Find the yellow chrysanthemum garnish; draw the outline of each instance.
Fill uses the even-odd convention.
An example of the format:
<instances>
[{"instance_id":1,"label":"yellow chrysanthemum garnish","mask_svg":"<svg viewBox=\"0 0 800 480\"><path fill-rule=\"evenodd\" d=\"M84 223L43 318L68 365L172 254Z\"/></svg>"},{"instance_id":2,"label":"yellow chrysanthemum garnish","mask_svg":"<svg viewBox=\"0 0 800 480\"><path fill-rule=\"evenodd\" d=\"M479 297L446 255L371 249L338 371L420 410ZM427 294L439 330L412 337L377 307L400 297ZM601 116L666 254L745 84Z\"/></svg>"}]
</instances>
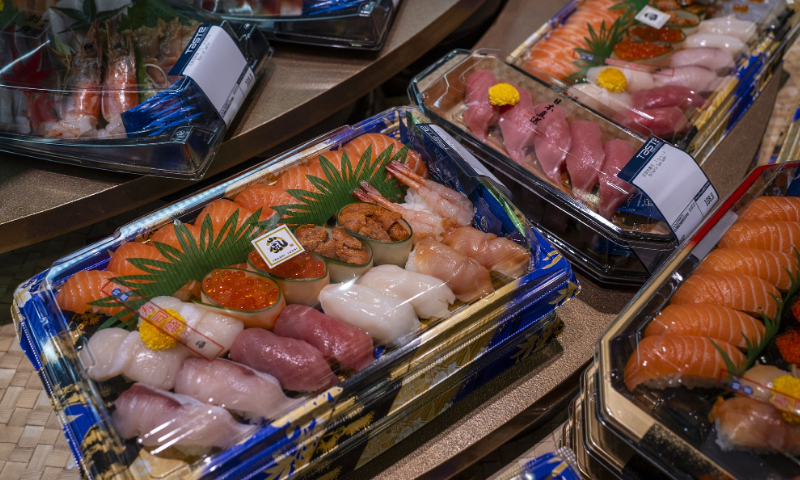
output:
<instances>
[{"instance_id":1,"label":"yellow chrysanthemum garnish","mask_svg":"<svg viewBox=\"0 0 800 480\"><path fill-rule=\"evenodd\" d=\"M520 100L520 95L517 89L511 85L506 83L499 83L489 88L488 94L491 105L496 106L516 105Z\"/></svg>"},{"instance_id":2,"label":"yellow chrysanthemum garnish","mask_svg":"<svg viewBox=\"0 0 800 480\"><path fill-rule=\"evenodd\" d=\"M163 310L172 317L168 322L173 319L180 322L181 326L174 336L166 333L149 321L152 314L143 320L139 328L140 336L145 346L154 351L165 350L174 347L177 343L177 339L182 332L186 330L185 320L177 311L170 309Z\"/></svg>"},{"instance_id":3,"label":"yellow chrysanthemum garnish","mask_svg":"<svg viewBox=\"0 0 800 480\"><path fill-rule=\"evenodd\" d=\"M606 68L600 72L597 77L597 82L599 86L613 93L621 93L626 91L628 87L625 75L618 68Z\"/></svg>"},{"instance_id":4,"label":"yellow chrysanthemum garnish","mask_svg":"<svg viewBox=\"0 0 800 480\"><path fill-rule=\"evenodd\" d=\"M800 416L790 412L797 411L800 406L800 402L797 401L800 399L800 379L790 375L783 375L773 380L773 393L769 401L780 410L783 419L788 423L794 425L800 424Z\"/></svg>"}]
</instances>

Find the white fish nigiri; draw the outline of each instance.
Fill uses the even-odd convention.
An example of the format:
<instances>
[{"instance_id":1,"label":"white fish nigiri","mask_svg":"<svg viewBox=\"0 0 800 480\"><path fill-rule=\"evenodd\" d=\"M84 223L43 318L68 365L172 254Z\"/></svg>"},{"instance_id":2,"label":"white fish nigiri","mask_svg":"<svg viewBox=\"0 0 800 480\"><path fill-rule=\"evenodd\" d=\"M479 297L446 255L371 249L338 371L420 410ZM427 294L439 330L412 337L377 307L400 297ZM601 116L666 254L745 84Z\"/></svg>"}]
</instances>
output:
<instances>
[{"instance_id":1,"label":"white fish nigiri","mask_svg":"<svg viewBox=\"0 0 800 480\"><path fill-rule=\"evenodd\" d=\"M732 15L730 16L719 17L702 20L698 27L698 32L726 35L735 37L746 43L753 39L757 32L757 26L753 21L741 20Z\"/></svg>"},{"instance_id":2,"label":"white fish nigiri","mask_svg":"<svg viewBox=\"0 0 800 480\"><path fill-rule=\"evenodd\" d=\"M613 68L620 71L626 77L627 87L626 91L630 93L645 89L650 89L654 87L653 78L652 74L646 71L635 70L626 68L606 66L596 66L588 69L586 75L587 81L598 86L597 78L602 71L608 68Z\"/></svg>"},{"instance_id":3,"label":"white fish nigiri","mask_svg":"<svg viewBox=\"0 0 800 480\"><path fill-rule=\"evenodd\" d=\"M146 447L158 447L154 453L170 447L192 454L202 453L213 447L226 448L247 437L257 430L258 426L240 424L223 408L205 404L189 396L176 394L137 383L120 395L114 403L116 408L112 415L117 432L124 439L138 437L139 443Z\"/></svg>"},{"instance_id":4,"label":"white fish nigiri","mask_svg":"<svg viewBox=\"0 0 800 480\"><path fill-rule=\"evenodd\" d=\"M700 47L696 48L690 48L679 50L673 53L670 59L670 67L699 66L714 70L730 69L734 64L733 55L728 51L723 49L711 47Z\"/></svg>"},{"instance_id":5,"label":"white fish nigiri","mask_svg":"<svg viewBox=\"0 0 800 480\"><path fill-rule=\"evenodd\" d=\"M252 419L275 419L297 401L286 396L279 382L273 376L234 362L222 359L209 360L197 358L188 358L184 362L177 376L174 393L190 396L202 402L223 407L241 414Z\"/></svg>"},{"instance_id":6,"label":"white fish nigiri","mask_svg":"<svg viewBox=\"0 0 800 480\"><path fill-rule=\"evenodd\" d=\"M683 87L698 92L708 91L713 89L719 77L712 71L699 66L682 66L668 69L663 73L654 74L655 87L678 86Z\"/></svg>"},{"instance_id":7,"label":"white fish nigiri","mask_svg":"<svg viewBox=\"0 0 800 480\"><path fill-rule=\"evenodd\" d=\"M126 358L119 354L121 346L130 333L126 330L121 328L106 328L93 334L87 344L79 351L79 358L91 378L97 381L104 381L122 374Z\"/></svg>"},{"instance_id":8,"label":"white fish nigiri","mask_svg":"<svg viewBox=\"0 0 800 480\"><path fill-rule=\"evenodd\" d=\"M684 40L683 47L688 48L708 47L724 49L735 56L745 48L745 44L738 38L734 36L711 33L696 33L689 36Z\"/></svg>"},{"instance_id":9,"label":"white fish nigiri","mask_svg":"<svg viewBox=\"0 0 800 480\"><path fill-rule=\"evenodd\" d=\"M596 110L601 110L595 103L612 109L616 112L628 111L632 105L632 100L631 95L627 92L623 92L615 93L591 83L580 83L570 87L569 91L574 94L583 103Z\"/></svg>"},{"instance_id":10,"label":"white fish nigiri","mask_svg":"<svg viewBox=\"0 0 800 480\"><path fill-rule=\"evenodd\" d=\"M455 295L445 282L434 277L409 271L395 265L381 265L371 269L358 280L358 284L367 286L378 291L388 297L410 303L419 318L444 317L449 316L448 305L455 302Z\"/></svg>"},{"instance_id":11,"label":"white fish nigiri","mask_svg":"<svg viewBox=\"0 0 800 480\"><path fill-rule=\"evenodd\" d=\"M353 283L330 284L323 288L319 296L320 302L324 313L365 331L378 342L398 346L404 343L403 339L418 329L421 325L410 303L387 297L371 288Z\"/></svg>"},{"instance_id":12,"label":"white fish nigiri","mask_svg":"<svg viewBox=\"0 0 800 480\"><path fill-rule=\"evenodd\" d=\"M131 380L167 390L174 388L177 374L184 360L191 355L190 351L180 344L165 350L152 350L145 345L140 336L138 331L130 332L121 346L118 353L123 359L122 374Z\"/></svg>"}]
</instances>

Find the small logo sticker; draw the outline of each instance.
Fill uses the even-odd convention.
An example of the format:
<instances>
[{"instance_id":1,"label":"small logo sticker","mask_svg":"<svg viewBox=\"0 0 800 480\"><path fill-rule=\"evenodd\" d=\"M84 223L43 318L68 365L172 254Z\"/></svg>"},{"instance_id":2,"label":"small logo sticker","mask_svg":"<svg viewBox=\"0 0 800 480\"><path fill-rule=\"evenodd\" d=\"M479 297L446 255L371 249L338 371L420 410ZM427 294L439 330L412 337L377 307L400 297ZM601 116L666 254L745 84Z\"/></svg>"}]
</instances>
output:
<instances>
[{"instance_id":1,"label":"small logo sticker","mask_svg":"<svg viewBox=\"0 0 800 480\"><path fill-rule=\"evenodd\" d=\"M664 26L669 19L670 15L653 7L648 5L643 8L634 18L638 21L654 28L659 29Z\"/></svg>"},{"instance_id":2,"label":"small logo sticker","mask_svg":"<svg viewBox=\"0 0 800 480\"><path fill-rule=\"evenodd\" d=\"M190 135L192 131L193 127L184 127L176 130L171 137L172 141L181 142L185 141Z\"/></svg>"},{"instance_id":3,"label":"small logo sticker","mask_svg":"<svg viewBox=\"0 0 800 480\"><path fill-rule=\"evenodd\" d=\"M256 238L252 243L270 269L278 265L303 252L303 248L285 224L279 227Z\"/></svg>"}]
</instances>

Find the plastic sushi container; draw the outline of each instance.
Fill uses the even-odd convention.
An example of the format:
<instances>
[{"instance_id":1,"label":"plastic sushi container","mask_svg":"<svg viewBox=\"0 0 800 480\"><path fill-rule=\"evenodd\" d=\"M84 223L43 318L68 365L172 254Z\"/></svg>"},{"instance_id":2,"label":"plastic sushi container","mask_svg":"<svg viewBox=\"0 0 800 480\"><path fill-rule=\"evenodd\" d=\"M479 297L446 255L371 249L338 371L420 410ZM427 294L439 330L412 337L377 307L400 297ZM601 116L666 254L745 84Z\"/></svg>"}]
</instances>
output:
<instances>
[{"instance_id":1,"label":"plastic sushi container","mask_svg":"<svg viewBox=\"0 0 800 480\"><path fill-rule=\"evenodd\" d=\"M798 475L797 450L791 439L797 428L789 401L795 393L786 391L785 382L793 384L796 369L788 352L797 322L792 311L797 300L797 281L786 272L797 271L798 256L786 252L787 270L779 270L784 280L765 281L764 270L750 270L751 275L734 272L736 263L719 262L736 254L780 258L797 240L791 239L779 250L746 247L740 233L767 223L772 228L797 228L794 221L770 219L763 209L764 205L797 202L800 172L797 162L756 168L732 195L696 230L694 235L639 292L597 343L597 416L599 421L671 478L761 478L792 479ZM752 292L757 308L738 294L734 302L727 302L724 290L708 299L701 292L705 285L719 281L720 289L739 281L753 282L750 286L732 287ZM723 329L715 332L706 329L725 326L740 321L727 342L720 339ZM684 343L697 359L685 359L670 346ZM656 374L645 365L657 367L663 360L665 371ZM746 414L738 416L733 408L743 406ZM696 360L709 359L701 368ZM686 327L686 321L695 322L695 327ZM773 238L767 233L756 238Z\"/></svg>"},{"instance_id":2,"label":"plastic sushi container","mask_svg":"<svg viewBox=\"0 0 800 480\"><path fill-rule=\"evenodd\" d=\"M0 150L48 160L110 170L191 179L203 177L229 127L254 85L262 78L272 50L266 38L251 24L235 24L178 0L133 0L111 10L93 0L77 0L63 5L5 2L0 8L0 130Z\"/></svg>"},{"instance_id":3,"label":"plastic sushi container","mask_svg":"<svg viewBox=\"0 0 800 480\"><path fill-rule=\"evenodd\" d=\"M377 51L382 48L387 34L398 8L399 0L190 0L197 6L216 13L229 21L253 23L271 40L312 45L352 49Z\"/></svg>"},{"instance_id":4,"label":"plastic sushi container","mask_svg":"<svg viewBox=\"0 0 800 480\"><path fill-rule=\"evenodd\" d=\"M757 2L742 1L700 2L589 0L573 0L535 32L512 53L509 60L527 71L575 94L588 104L602 104L611 108L612 118L618 121L654 124L660 117L681 120L652 130L656 135L693 154L701 163L749 107L779 63L786 47L793 43L798 33L798 14L791 4L780 0ZM608 67L628 81L622 83L609 74ZM683 116L663 109L677 107L683 110ZM572 50L572 56L561 53ZM671 93L662 88L674 88Z\"/></svg>"},{"instance_id":5,"label":"plastic sushi container","mask_svg":"<svg viewBox=\"0 0 800 480\"><path fill-rule=\"evenodd\" d=\"M611 142L625 146L628 153L622 161L630 159L648 138L648 131L638 127L636 131L613 123L596 111L579 103L570 94L547 83L510 64L494 53L482 51L471 52L455 50L432 65L413 80L409 88L409 96L448 131L475 150L483 152L479 157L488 171L508 190L523 213L567 256L574 265L600 283L626 285L641 285L679 244L658 212L633 185L607 188L605 194L598 181L605 175L594 166L587 166L582 175L593 172L594 182L584 180L583 191L573 187L573 181L563 165L556 175L547 175L532 148L517 155L516 161L506 148L500 126L490 127L484 141L465 122L467 107L465 100L467 79L472 75L484 71L492 72L497 82L510 84L529 93L534 104L546 115L550 109L564 112L567 123L595 124L594 133L603 142L603 148ZM607 192L612 199L617 191L626 192L627 199L615 206L602 198ZM578 158L572 149L563 156L567 165Z\"/></svg>"},{"instance_id":6,"label":"plastic sushi container","mask_svg":"<svg viewBox=\"0 0 800 480\"><path fill-rule=\"evenodd\" d=\"M443 138L431 130L430 120L416 107L392 108L354 126L344 126L121 228L113 236L69 255L18 288L12 311L22 347L44 382L75 458L88 478L295 478L329 478L353 471L395 445L503 370L513 366L557 336L564 327L555 310L581 289L566 261L503 194L482 179L456 149L443 147ZM353 202L352 185L393 198L404 194L389 170L408 175L424 169L431 178L414 187L421 197L423 186L469 202L476 228L459 227L486 240L507 245L518 255L512 267L484 266L473 259L456 256L429 235L420 235L411 253L410 229L421 224L392 217L391 226L380 226L391 240L370 241L379 235L350 221L360 213L377 219L379 206ZM293 178L309 189L308 181L320 190L283 189L299 203L273 204L275 212L265 216L244 207L251 192L270 191ZM325 217L331 230L315 226L311 233L345 239L335 253L321 253L300 228L293 228L296 239L285 237L286 225L305 225L309 215ZM338 336L339 353L331 352L314 333L303 342L294 328L307 320ZM282 371L263 372L270 351L303 356ZM360 261L334 262L346 244L354 258L361 248L375 267L364 273ZM427 307L386 296L411 285L421 285L412 297L430 299ZM447 264L448 281L423 274L445 258L460 258L460 264ZM86 296L78 296L76 286L92 275L106 278ZM369 141L355 168L348 161L358 139ZM243 289L247 280L263 296L250 305ZM386 286L386 270L402 275L404 286ZM378 137L389 143L375 159L369 157ZM333 265L349 270L332 286ZM100 296L94 312L74 313L89 308L85 301ZM238 382L254 387L241 398L229 397L241 391ZM372 311L372 323L350 323ZM267 262L291 253L283 263L271 268ZM214 395L192 390L218 386ZM404 259L385 255L405 248ZM162 253L162 260L143 251L154 248ZM295 254L295 241L309 248ZM116 276L124 268L139 275ZM232 361L217 358L229 350ZM174 296L153 296L178 289ZM255 236L260 259L250 242ZM312 307L321 301L325 314ZM200 230L189 223L200 218ZM455 285L466 280L467 290Z\"/></svg>"},{"instance_id":7,"label":"plastic sushi container","mask_svg":"<svg viewBox=\"0 0 800 480\"><path fill-rule=\"evenodd\" d=\"M499 472L492 477L501 480L541 479L550 480L573 480L588 479L580 473L575 457L575 453L568 447L561 447L552 452L548 452L529 460L523 463L520 459L520 465L504 469L502 472Z\"/></svg>"}]
</instances>

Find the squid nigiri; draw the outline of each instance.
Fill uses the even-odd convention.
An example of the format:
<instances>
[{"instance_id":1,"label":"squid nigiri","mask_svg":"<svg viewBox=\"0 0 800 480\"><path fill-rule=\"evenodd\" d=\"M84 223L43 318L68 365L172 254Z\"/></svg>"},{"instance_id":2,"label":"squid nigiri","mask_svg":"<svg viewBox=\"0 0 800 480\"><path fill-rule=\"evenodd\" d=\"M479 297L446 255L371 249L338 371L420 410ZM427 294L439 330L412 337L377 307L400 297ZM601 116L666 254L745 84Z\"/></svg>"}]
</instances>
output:
<instances>
[{"instance_id":1,"label":"squid nigiri","mask_svg":"<svg viewBox=\"0 0 800 480\"><path fill-rule=\"evenodd\" d=\"M745 48L745 44L738 38L734 36L715 33L699 32L689 36L684 40L683 47L688 48L708 47L724 49L735 56Z\"/></svg>"},{"instance_id":2,"label":"squid nigiri","mask_svg":"<svg viewBox=\"0 0 800 480\"><path fill-rule=\"evenodd\" d=\"M442 242L456 251L473 259L491 271L496 272L511 278L517 278L528 271L531 261L531 253L522 246L507 238L484 232L471 227L459 227L448 231L444 234Z\"/></svg>"},{"instance_id":3,"label":"squid nigiri","mask_svg":"<svg viewBox=\"0 0 800 480\"><path fill-rule=\"evenodd\" d=\"M670 58L670 67L701 66L713 70L730 69L734 64L733 55L727 50L719 48L709 47L686 48L674 52Z\"/></svg>"},{"instance_id":4,"label":"squid nigiri","mask_svg":"<svg viewBox=\"0 0 800 480\"><path fill-rule=\"evenodd\" d=\"M409 302L419 318L445 317L449 316L448 305L455 301L455 296L445 282L431 276L409 271L395 265L382 265L371 269L358 280L358 284L367 286L378 291L387 297Z\"/></svg>"},{"instance_id":5,"label":"squid nigiri","mask_svg":"<svg viewBox=\"0 0 800 480\"><path fill-rule=\"evenodd\" d=\"M405 268L410 271L417 272L432 276L446 282L458 299L464 302L470 302L493 292L489 271L476 261L446 245L438 242L430 238L426 238L419 242L410 254Z\"/></svg>"},{"instance_id":6,"label":"squid nigiri","mask_svg":"<svg viewBox=\"0 0 800 480\"><path fill-rule=\"evenodd\" d=\"M738 19L733 15L728 16L703 19L698 26L698 31L702 33L706 33L733 36L744 42L748 42L757 34L757 27L755 23L751 21Z\"/></svg>"}]
</instances>

